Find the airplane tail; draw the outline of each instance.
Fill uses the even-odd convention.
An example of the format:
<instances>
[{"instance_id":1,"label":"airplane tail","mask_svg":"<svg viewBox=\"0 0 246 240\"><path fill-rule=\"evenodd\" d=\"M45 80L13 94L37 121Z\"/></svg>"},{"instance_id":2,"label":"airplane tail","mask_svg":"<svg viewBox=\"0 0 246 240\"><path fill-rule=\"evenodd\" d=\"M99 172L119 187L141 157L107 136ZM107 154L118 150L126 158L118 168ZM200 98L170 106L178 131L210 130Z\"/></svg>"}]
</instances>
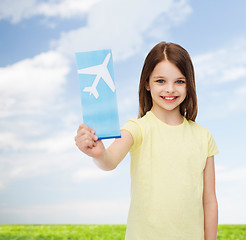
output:
<instances>
[{"instance_id":1,"label":"airplane tail","mask_svg":"<svg viewBox=\"0 0 246 240\"><path fill-rule=\"evenodd\" d=\"M83 91L85 92L89 92L91 96L92 93L96 99L100 96L99 95L96 89L97 88L91 87L85 87Z\"/></svg>"}]
</instances>

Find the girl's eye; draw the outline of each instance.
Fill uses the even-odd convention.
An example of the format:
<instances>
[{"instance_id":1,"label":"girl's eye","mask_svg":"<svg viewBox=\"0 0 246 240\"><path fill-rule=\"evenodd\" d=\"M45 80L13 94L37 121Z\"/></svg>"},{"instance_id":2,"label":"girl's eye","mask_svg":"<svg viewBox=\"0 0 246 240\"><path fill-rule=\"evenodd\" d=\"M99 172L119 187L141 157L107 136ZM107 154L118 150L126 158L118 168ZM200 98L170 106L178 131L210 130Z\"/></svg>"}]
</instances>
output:
<instances>
[{"instance_id":1,"label":"girl's eye","mask_svg":"<svg viewBox=\"0 0 246 240\"><path fill-rule=\"evenodd\" d=\"M164 83L164 80L160 80L162 79L156 81L159 83Z\"/></svg>"},{"instance_id":2,"label":"girl's eye","mask_svg":"<svg viewBox=\"0 0 246 240\"><path fill-rule=\"evenodd\" d=\"M186 82L182 80L178 80L177 82L178 84L182 84Z\"/></svg>"}]
</instances>

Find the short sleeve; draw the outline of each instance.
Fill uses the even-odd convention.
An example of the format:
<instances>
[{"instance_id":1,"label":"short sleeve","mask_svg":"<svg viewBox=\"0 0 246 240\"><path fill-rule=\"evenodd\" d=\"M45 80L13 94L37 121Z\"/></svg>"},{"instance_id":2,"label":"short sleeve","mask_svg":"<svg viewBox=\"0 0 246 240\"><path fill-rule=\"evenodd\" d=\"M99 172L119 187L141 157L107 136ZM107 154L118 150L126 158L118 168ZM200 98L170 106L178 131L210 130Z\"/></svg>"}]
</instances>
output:
<instances>
[{"instance_id":1,"label":"short sleeve","mask_svg":"<svg viewBox=\"0 0 246 240\"><path fill-rule=\"evenodd\" d=\"M217 147L216 143L211 133L212 132L209 132L208 145L208 157L215 155L219 153L219 151Z\"/></svg>"},{"instance_id":2,"label":"short sleeve","mask_svg":"<svg viewBox=\"0 0 246 240\"><path fill-rule=\"evenodd\" d=\"M130 150L131 152L137 149L141 144L142 140L142 136L141 129L137 121L139 120L132 119L128 121L127 121L125 125L120 129L123 130L127 130L132 135L134 143L133 144Z\"/></svg>"}]
</instances>

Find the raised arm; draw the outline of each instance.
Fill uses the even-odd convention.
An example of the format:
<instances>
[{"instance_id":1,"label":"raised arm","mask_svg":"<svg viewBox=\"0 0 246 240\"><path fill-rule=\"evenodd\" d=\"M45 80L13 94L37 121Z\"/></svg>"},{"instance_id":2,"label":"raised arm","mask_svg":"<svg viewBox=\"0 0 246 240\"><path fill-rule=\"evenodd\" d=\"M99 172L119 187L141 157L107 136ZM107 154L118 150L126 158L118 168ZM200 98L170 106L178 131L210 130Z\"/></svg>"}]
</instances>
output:
<instances>
[{"instance_id":1,"label":"raised arm","mask_svg":"<svg viewBox=\"0 0 246 240\"><path fill-rule=\"evenodd\" d=\"M118 165L124 158L129 151L133 143L133 139L131 134L128 131L124 130L121 131L121 138L116 139L106 150L102 141L98 141L98 139L95 135L95 131L84 124L81 124L78 129L75 139L76 144L79 149L86 154L91 157L92 157L96 165L103 170L107 171L115 169Z\"/></svg>"}]
</instances>

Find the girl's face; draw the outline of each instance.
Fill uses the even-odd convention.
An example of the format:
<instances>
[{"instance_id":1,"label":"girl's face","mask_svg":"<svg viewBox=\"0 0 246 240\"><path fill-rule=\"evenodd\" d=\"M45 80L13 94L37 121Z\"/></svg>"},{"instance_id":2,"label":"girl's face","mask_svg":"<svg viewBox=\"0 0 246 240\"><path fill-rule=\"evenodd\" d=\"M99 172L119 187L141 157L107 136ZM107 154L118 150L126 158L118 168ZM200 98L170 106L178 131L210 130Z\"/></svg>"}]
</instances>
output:
<instances>
[{"instance_id":1,"label":"girl's face","mask_svg":"<svg viewBox=\"0 0 246 240\"><path fill-rule=\"evenodd\" d=\"M172 63L166 60L164 60L156 65L149 78L149 83L147 83L146 88L151 94L153 105L151 110L158 111L175 111L180 114L180 105L184 100L186 96L187 92L186 85L186 79L177 67Z\"/></svg>"}]
</instances>

